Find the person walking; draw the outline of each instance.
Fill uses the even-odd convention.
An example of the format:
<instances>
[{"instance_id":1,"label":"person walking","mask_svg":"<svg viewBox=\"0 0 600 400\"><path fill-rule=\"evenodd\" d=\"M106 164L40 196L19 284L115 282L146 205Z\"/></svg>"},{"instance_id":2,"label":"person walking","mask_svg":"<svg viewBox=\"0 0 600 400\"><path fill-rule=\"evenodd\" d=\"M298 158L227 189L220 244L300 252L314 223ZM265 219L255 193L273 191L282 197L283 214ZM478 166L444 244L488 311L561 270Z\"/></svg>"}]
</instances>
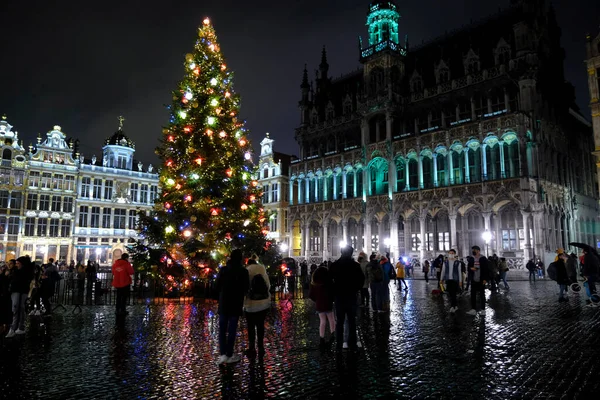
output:
<instances>
[{"instance_id":1,"label":"person walking","mask_svg":"<svg viewBox=\"0 0 600 400\"><path fill-rule=\"evenodd\" d=\"M383 294L384 274L383 269L378 260L375 254L371 254L369 263L367 267L367 281L369 282L371 291L371 306L374 312L381 312L383 308Z\"/></svg>"},{"instance_id":2,"label":"person walking","mask_svg":"<svg viewBox=\"0 0 600 400\"><path fill-rule=\"evenodd\" d=\"M247 270L249 277L249 290L244 302L244 310L248 328L248 348L246 351L246 355L251 358L256 356L256 350L257 348L259 357L263 357L265 352L264 345L265 320L271 306L270 287L270 282L265 267L257 262L253 257L248 262Z\"/></svg>"},{"instance_id":3,"label":"person walking","mask_svg":"<svg viewBox=\"0 0 600 400\"><path fill-rule=\"evenodd\" d=\"M218 308L219 320L219 338L220 356L218 362L219 365L239 362L242 357L238 354L233 354L236 337L239 318L243 312L244 299L249 288L249 272L243 266L243 255L241 249L234 249L231 254L230 259L225 266L221 268L217 277L215 284L215 288L219 295L219 304Z\"/></svg>"},{"instance_id":4,"label":"person walking","mask_svg":"<svg viewBox=\"0 0 600 400\"><path fill-rule=\"evenodd\" d=\"M504 283L504 287L507 291L509 288L509 286L506 279L507 273L509 270L508 264L507 263L506 258L502 257L503 258L500 258L499 266L500 280Z\"/></svg>"},{"instance_id":5,"label":"person walking","mask_svg":"<svg viewBox=\"0 0 600 400\"><path fill-rule=\"evenodd\" d=\"M112 286L116 288L116 316L126 315L128 312L126 311L132 279L131 276L135 274L132 266L129 262L129 256L127 253L123 253L120 259L116 261L111 268L113 277Z\"/></svg>"},{"instance_id":6,"label":"person walking","mask_svg":"<svg viewBox=\"0 0 600 400\"><path fill-rule=\"evenodd\" d=\"M363 286L360 292L361 299L360 303L361 307L368 307L369 303L369 285L370 283L368 279L367 269L369 262L366 253L363 252L359 253L358 261L361 267L361 269L365 278Z\"/></svg>"},{"instance_id":7,"label":"person walking","mask_svg":"<svg viewBox=\"0 0 600 400\"><path fill-rule=\"evenodd\" d=\"M534 259L530 259L526 265L526 268L529 272L529 282L534 282L536 281L536 277L537 269L536 265L533 260Z\"/></svg>"},{"instance_id":8,"label":"person walking","mask_svg":"<svg viewBox=\"0 0 600 400\"><path fill-rule=\"evenodd\" d=\"M402 284L404 284L405 288L405 290L408 290L408 286L406 282L405 281L405 267L401 257L399 259L396 265L396 282L400 282L398 284L398 290L402 290Z\"/></svg>"},{"instance_id":9,"label":"person walking","mask_svg":"<svg viewBox=\"0 0 600 400\"><path fill-rule=\"evenodd\" d=\"M336 350L341 351L343 346L344 326L345 319L348 319L348 329L349 333L347 342L350 350L357 350L356 304L356 297L358 292L363 286L365 279L359 264L352 259L353 248L350 246L344 246L341 251L341 257L331 265L329 270L332 281L337 320L336 331Z\"/></svg>"},{"instance_id":10,"label":"person walking","mask_svg":"<svg viewBox=\"0 0 600 400\"><path fill-rule=\"evenodd\" d=\"M556 281L559 286L560 291L559 296L558 302L568 302L568 299L566 295L567 287L570 283L567 271L566 264L568 257L565 253L561 253L557 255L558 260L551 263L554 264L556 269ZM550 265L548 269L550 272Z\"/></svg>"},{"instance_id":11,"label":"person walking","mask_svg":"<svg viewBox=\"0 0 600 400\"><path fill-rule=\"evenodd\" d=\"M31 288L31 283L34 278L34 268L33 264L28 256L22 256L17 258L10 285L11 290L12 309L13 317L11 326L6 338L10 338L15 336L15 334L25 334L26 301Z\"/></svg>"},{"instance_id":12,"label":"person walking","mask_svg":"<svg viewBox=\"0 0 600 400\"><path fill-rule=\"evenodd\" d=\"M566 264L567 274L569 278L571 284L576 283L577 283L577 258L575 254L571 253L568 258Z\"/></svg>"},{"instance_id":13,"label":"person walking","mask_svg":"<svg viewBox=\"0 0 600 400\"><path fill-rule=\"evenodd\" d=\"M596 294L596 288L595 284L598 278L598 275L600 271L600 261L596 255L589 249L583 248L583 267L582 274L587 282L590 293L592 296ZM596 305L590 299L586 300L587 305L591 307Z\"/></svg>"},{"instance_id":14,"label":"person walking","mask_svg":"<svg viewBox=\"0 0 600 400\"><path fill-rule=\"evenodd\" d=\"M462 274L461 270L462 262L456 258L456 251L452 248L448 253L448 259L443 262L441 272L441 283L446 289L449 295L451 306L450 313L454 313L458 310L457 295L460 289Z\"/></svg>"},{"instance_id":15,"label":"person walking","mask_svg":"<svg viewBox=\"0 0 600 400\"><path fill-rule=\"evenodd\" d=\"M12 305L10 289L10 284L12 279L13 271L15 267L15 259L10 259L7 264L0 269L0 334L4 334L8 332L13 319L12 310Z\"/></svg>"},{"instance_id":16,"label":"person walking","mask_svg":"<svg viewBox=\"0 0 600 400\"><path fill-rule=\"evenodd\" d=\"M429 282L429 276L430 268L430 264L429 260L425 260L423 264L423 271L426 283L427 285Z\"/></svg>"},{"instance_id":17,"label":"person walking","mask_svg":"<svg viewBox=\"0 0 600 400\"><path fill-rule=\"evenodd\" d=\"M335 336L335 329L336 325L335 320L335 316L333 310L333 292L332 283L327 268L321 266L317 268L313 274L309 294L309 298L315 302L315 308L319 316L320 323L319 327L320 345L321 349L325 349L327 342L325 335L327 324L329 322L330 334L330 338L329 343L332 344Z\"/></svg>"},{"instance_id":18,"label":"person walking","mask_svg":"<svg viewBox=\"0 0 600 400\"><path fill-rule=\"evenodd\" d=\"M471 294L471 310L466 314L473 315L477 314L477 297L480 297L481 309L479 312L480 315L485 315L485 286L489 279L489 263L486 257L481 254L479 246L472 246L472 259L469 264L469 270L473 272Z\"/></svg>"}]
</instances>

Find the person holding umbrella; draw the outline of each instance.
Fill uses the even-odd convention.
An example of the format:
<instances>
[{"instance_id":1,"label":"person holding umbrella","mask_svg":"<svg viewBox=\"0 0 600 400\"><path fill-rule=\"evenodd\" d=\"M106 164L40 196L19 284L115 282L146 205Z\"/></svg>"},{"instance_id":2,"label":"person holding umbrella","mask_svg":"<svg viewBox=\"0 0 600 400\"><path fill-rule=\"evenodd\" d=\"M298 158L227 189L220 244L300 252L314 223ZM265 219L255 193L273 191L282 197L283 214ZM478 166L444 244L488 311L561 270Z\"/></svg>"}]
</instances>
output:
<instances>
[{"instance_id":1,"label":"person holding umbrella","mask_svg":"<svg viewBox=\"0 0 600 400\"><path fill-rule=\"evenodd\" d=\"M583 252L583 261L582 274L588 286L589 294L590 299L586 300L587 306L592 307L597 305L592 300L593 298L598 299L595 284L597 280L600 269L600 257L595 249L587 244L579 243L569 243L569 245L582 248Z\"/></svg>"}]
</instances>

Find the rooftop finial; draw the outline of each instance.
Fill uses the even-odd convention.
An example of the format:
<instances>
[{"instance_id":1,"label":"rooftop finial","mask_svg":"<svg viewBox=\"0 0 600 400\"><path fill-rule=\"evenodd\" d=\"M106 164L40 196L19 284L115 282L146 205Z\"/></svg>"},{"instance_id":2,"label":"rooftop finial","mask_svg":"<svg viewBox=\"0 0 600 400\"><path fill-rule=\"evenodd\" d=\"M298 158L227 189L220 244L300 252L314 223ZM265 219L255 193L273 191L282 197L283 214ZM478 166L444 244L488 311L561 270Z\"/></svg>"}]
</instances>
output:
<instances>
[{"instance_id":1,"label":"rooftop finial","mask_svg":"<svg viewBox=\"0 0 600 400\"><path fill-rule=\"evenodd\" d=\"M118 118L119 122L119 130L122 130L123 126L123 121L124 123L125 119L123 116L119 116Z\"/></svg>"},{"instance_id":2,"label":"rooftop finial","mask_svg":"<svg viewBox=\"0 0 600 400\"><path fill-rule=\"evenodd\" d=\"M2 120L6 120L7 118L6 114L3 114L2 116Z\"/></svg>"},{"instance_id":3,"label":"rooftop finial","mask_svg":"<svg viewBox=\"0 0 600 400\"><path fill-rule=\"evenodd\" d=\"M269 132L266 132L266 137L269 138Z\"/></svg>"}]
</instances>

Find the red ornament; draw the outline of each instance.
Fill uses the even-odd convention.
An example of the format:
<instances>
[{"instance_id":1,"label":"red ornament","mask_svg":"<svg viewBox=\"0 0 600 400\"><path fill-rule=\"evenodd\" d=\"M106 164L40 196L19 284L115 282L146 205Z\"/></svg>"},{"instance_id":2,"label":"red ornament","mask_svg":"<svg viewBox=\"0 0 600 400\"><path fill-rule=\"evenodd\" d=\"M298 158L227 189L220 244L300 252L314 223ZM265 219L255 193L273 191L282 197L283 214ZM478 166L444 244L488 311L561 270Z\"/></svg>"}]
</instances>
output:
<instances>
[{"instance_id":1,"label":"red ornament","mask_svg":"<svg viewBox=\"0 0 600 400\"><path fill-rule=\"evenodd\" d=\"M197 76L199 76L200 72L200 67L196 67L193 71L193 73Z\"/></svg>"},{"instance_id":2,"label":"red ornament","mask_svg":"<svg viewBox=\"0 0 600 400\"><path fill-rule=\"evenodd\" d=\"M253 195L252 194L249 198L251 202L254 202L256 199L257 198Z\"/></svg>"},{"instance_id":3,"label":"red ornament","mask_svg":"<svg viewBox=\"0 0 600 400\"><path fill-rule=\"evenodd\" d=\"M231 235L230 233L226 233L225 237L227 240L231 240Z\"/></svg>"},{"instance_id":4,"label":"red ornament","mask_svg":"<svg viewBox=\"0 0 600 400\"><path fill-rule=\"evenodd\" d=\"M168 140L169 142L173 142L175 141L173 136L171 135L168 136Z\"/></svg>"},{"instance_id":5,"label":"red ornament","mask_svg":"<svg viewBox=\"0 0 600 400\"><path fill-rule=\"evenodd\" d=\"M167 167L171 167L173 165L173 161L172 160L168 160L166 163L166 164Z\"/></svg>"},{"instance_id":6,"label":"red ornament","mask_svg":"<svg viewBox=\"0 0 600 400\"><path fill-rule=\"evenodd\" d=\"M166 209L170 209L171 208L171 204L167 202L166 204L165 202L165 207Z\"/></svg>"},{"instance_id":7,"label":"red ornament","mask_svg":"<svg viewBox=\"0 0 600 400\"><path fill-rule=\"evenodd\" d=\"M228 177L232 177L232 173L233 173L231 169L230 168L226 170L226 174Z\"/></svg>"},{"instance_id":8,"label":"red ornament","mask_svg":"<svg viewBox=\"0 0 600 400\"><path fill-rule=\"evenodd\" d=\"M242 210L247 210L248 206L246 204L242 204L241 207Z\"/></svg>"},{"instance_id":9,"label":"red ornament","mask_svg":"<svg viewBox=\"0 0 600 400\"><path fill-rule=\"evenodd\" d=\"M212 208L211 211L211 215L213 216L217 216L218 214L218 210L216 208Z\"/></svg>"},{"instance_id":10,"label":"red ornament","mask_svg":"<svg viewBox=\"0 0 600 400\"><path fill-rule=\"evenodd\" d=\"M184 132L186 133L190 133L192 129L191 126L185 126L184 128Z\"/></svg>"},{"instance_id":11,"label":"red ornament","mask_svg":"<svg viewBox=\"0 0 600 400\"><path fill-rule=\"evenodd\" d=\"M198 165L201 165L202 164L202 160L199 156L195 161Z\"/></svg>"}]
</instances>

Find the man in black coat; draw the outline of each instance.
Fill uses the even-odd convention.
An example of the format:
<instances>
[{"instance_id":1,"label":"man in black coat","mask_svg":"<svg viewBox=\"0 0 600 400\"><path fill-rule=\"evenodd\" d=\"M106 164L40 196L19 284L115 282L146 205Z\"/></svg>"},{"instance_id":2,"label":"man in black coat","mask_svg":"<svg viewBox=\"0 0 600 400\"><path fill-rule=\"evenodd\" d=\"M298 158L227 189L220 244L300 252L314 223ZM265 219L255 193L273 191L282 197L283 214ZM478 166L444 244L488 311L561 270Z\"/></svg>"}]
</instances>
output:
<instances>
[{"instance_id":1,"label":"man in black coat","mask_svg":"<svg viewBox=\"0 0 600 400\"><path fill-rule=\"evenodd\" d=\"M26 302L30 289L31 283L34 278L34 268L30 258L26 256L21 256L16 261L16 267L14 268L11 283L11 294L13 317L12 325L6 337L9 338L15 336L15 334L25 334L25 314Z\"/></svg>"},{"instance_id":2,"label":"man in black coat","mask_svg":"<svg viewBox=\"0 0 600 400\"><path fill-rule=\"evenodd\" d=\"M485 315L485 286L490 277L490 269L489 262L486 257L482 255L479 246L472 246L472 257L469 261L468 269L473 273L471 285L471 305L472 309L466 314L473 315L477 314L476 300L479 295L481 306L480 315Z\"/></svg>"},{"instance_id":3,"label":"man in black coat","mask_svg":"<svg viewBox=\"0 0 600 400\"><path fill-rule=\"evenodd\" d=\"M583 251L584 256L583 263L583 267L582 274L587 281L590 293L592 295L596 294L596 288L595 284L598 279L598 275L600 271L600 261L594 252L589 249L584 248ZM586 301L588 305L592 304L590 298Z\"/></svg>"},{"instance_id":4,"label":"man in black coat","mask_svg":"<svg viewBox=\"0 0 600 400\"><path fill-rule=\"evenodd\" d=\"M232 251L230 259L224 267L220 270L216 281L215 288L219 293L219 305L218 309L219 317L219 335L220 357L218 363L219 364L240 362L241 358L239 354L233 354L239 318L243 312L243 306L244 298L249 288L249 275L247 270L243 265L243 256L241 250L237 249Z\"/></svg>"},{"instance_id":5,"label":"man in black coat","mask_svg":"<svg viewBox=\"0 0 600 400\"><path fill-rule=\"evenodd\" d=\"M347 344L350 350L357 350L356 318L357 294L363 286L365 278L359 263L352 259L353 248L350 246L346 246L341 249L341 257L330 266L329 271L332 281L337 320L336 325L336 349L341 352L343 344L344 324L347 317L348 320L349 335Z\"/></svg>"}]
</instances>

